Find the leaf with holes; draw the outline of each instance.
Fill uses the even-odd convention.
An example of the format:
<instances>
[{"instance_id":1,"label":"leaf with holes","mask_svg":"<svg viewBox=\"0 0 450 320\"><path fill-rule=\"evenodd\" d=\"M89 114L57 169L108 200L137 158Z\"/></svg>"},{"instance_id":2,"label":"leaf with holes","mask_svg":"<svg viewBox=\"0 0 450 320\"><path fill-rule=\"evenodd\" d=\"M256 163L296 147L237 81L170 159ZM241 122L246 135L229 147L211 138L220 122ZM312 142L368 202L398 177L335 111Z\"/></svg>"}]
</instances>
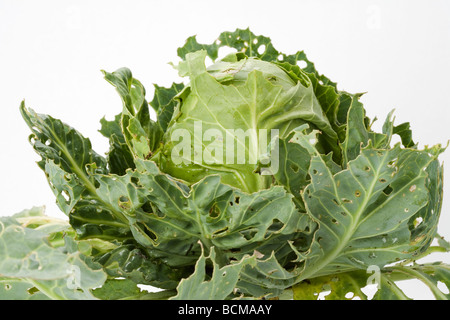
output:
<instances>
[{"instance_id":1,"label":"leaf with holes","mask_svg":"<svg viewBox=\"0 0 450 320\"><path fill-rule=\"evenodd\" d=\"M427 173L425 170L435 158L426 152L410 149L401 149L398 145L392 149L386 150L374 149L370 145L362 150L358 157L348 163L348 168L334 175L310 141L315 132L308 134L300 127L292 139L310 151L313 158L309 170L312 182L305 190L303 194L308 211L313 215L319 226L315 235L316 239L311 248L311 253L305 257L305 269L303 277L319 276L357 269L364 269L372 265L383 265L400 260L412 258L417 255L425 244L421 238L414 238L408 223L410 218L427 205L429 192L426 186Z\"/></svg>"},{"instance_id":2,"label":"leaf with holes","mask_svg":"<svg viewBox=\"0 0 450 320\"><path fill-rule=\"evenodd\" d=\"M215 175L210 176L193 185L189 188L179 183L160 171L152 161L139 160L135 171L129 171L123 176L94 175L99 185L97 191L102 201L112 203L114 210L123 210L128 220L134 238L141 245L145 247L150 255L163 261L171 266L185 266L198 258L200 251L198 240L223 251L227 259L239 256L233 253L233 249L240 249L239 255L252 252L255 247L282 236L287 237L279 246L287 244L288 237L293 240L292 235L308 231L312 220L306 215L298 212L292 200L292 196L281 187L263 190L249 195L239 190L221 183L220 177Z\"/></svg>"}]
</instances>

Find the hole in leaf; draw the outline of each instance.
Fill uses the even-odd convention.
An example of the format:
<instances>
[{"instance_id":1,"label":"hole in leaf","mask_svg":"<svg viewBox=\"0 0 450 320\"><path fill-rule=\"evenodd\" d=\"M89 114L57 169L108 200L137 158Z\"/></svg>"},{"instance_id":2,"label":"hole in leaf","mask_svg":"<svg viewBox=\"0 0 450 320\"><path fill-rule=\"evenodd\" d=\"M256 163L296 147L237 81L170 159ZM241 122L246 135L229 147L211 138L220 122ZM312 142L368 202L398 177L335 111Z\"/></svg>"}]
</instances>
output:
<instances>
[{"instance_id":1,"label":"hole in leaf","mask_svg":"<svg viewBox=\"0 0 450 320\"><path fill-rule=\"evenodd\" d=\"M419 217L415 219L413 223L414 227L415 228L420 225L423 221L423 218L421 217Z\"/></svg>"},{"instance_id":2,"label":"hole in leaf","mask_svg":"<svg viewBox=\"0 0 450 320\"><path fill-rule=\"evenodd\" d=\"M313 174L317 174L319 172L315 169L313 169Z\"/></svg>"},{"instance_id":3,"label":"hole in leaf","mask_svg":"<svg viewBox=\"0 0 450 320\"><path fill-rule=\"evenodd\" d=\"M227 233L229 228L228 227L224 227L224 228L214 231L213 234L214 237L218 237L222 236ZM239 250L241 249L237 249L235 250ZM235 251L238 252L240 251Z\"/></svg>"},{"instance_id":4,"label":"hole in leaf","mask_svg":"<svg viewBox=\"0 0 450 320\"><path fill-rule=\"evenodd\" d=\"M131 207L131 202L129 198L125 196L121 196L119 199L118 203L119 207L125 210L129 210Z\"/></svg>"},{"instance_id":5,"label":"hole in leaf","mask_svg":"<svg viewBox=\"0 0 450 320\"><path fill-rule=\"evenodd\" d=\"M70 201L70 196L66 190L63 190L61 193L61 194L67 203L71 202Z\"/></svg>"},{"instance_id":6,"label":"hole in leaf","mask_svg":"<svg viewBox=\"0 0 450 320\"><path fill-rule=\"evenodd\" d=\"M299 60L298 62L297 60L297 65L302 69L306 68L307 66L307 62L303 60Z\"/></svg>"},{"instance_id":7,"label":"hole in leaf","mask_svg":"<svg viewBox=\"0 0 450 320\"><path fill-rule=\"evenodd\" d=\"M356 197L360 197L361 195L361 193L358 189L356 192L355 190L355 195Z\"/></svg>"},{"instance_id":8,"label":"hole in leaf","mask_svg":"<svg viewBox=\"0 0 450 320\"><path fill-rule=\"evenodd\" d=\"M296 174L299 170L299 166L295 164L291 164L291 168L293 172L294 171Z\"/></svg>"},{"instance_id":9,"label":"hole in leaf","mask_svg":"<svg viewBox=\"0 0 450 320\"><path fill-rule=\"evenodd\" d=\"M257 49L258 54L262 54L261 55L265 52L266 48L267 47L263 44L261 45L260 45Z\"/></svg>"},{"instance_id":10,"label":"hole in leaf","mask_svg":"<svg viewBox=\"0 0 450 320\"><path fill-rule=\"evenodd\" d=\"M235 203L238 204L239 204L240 200L240 198L241 197L237 196L235 198Z\"/></svg>"},{"instance_id":11,"label":"hole in leaf","mask_svg":"<svg viewBox=\"0 0 450 320\"><path fill-rule=\"evenodd\" d=\"M354 293L353 292L349 292L345 294L345 298L350 299L354 297Z\"/></svg>"},{"instance_id":12,"label":"hole in leaf","mask_svg":"<svg viewBox=\"0 0 450 320\"><path fill-rule=\"evenodd\" d=\"M322 286L321 290L317 295L317 300L325 300L327 295L329 295L330 294L332 290L331 291L331 286L332 285L326 284Z\"/></svg>"},{"instance_id":13,"label":"hole in leaf","mask_svg":"<svg viewBox=\"0 0 450 320\"><path fill-rule=\"evenodd\" d=\"M153 213L153 210L151 205L150 202L145 202L147 203L144 203L141 207L144 212L149 213Z\"/></svg>"},{"instance_id":14,"label":"hole in leaf","mask_svg":"<svg viewBox=\"0 0 450 320\"><path fill-rule=\"evenodd\" d=\"M306 189L306 193L308 198L309 198L313 197L311 195L311 193L309 189Z\"/></svg>"},{"instance_id":15,"label":"hole in leaf","mask_svg":"<svg viewBox=\"0 0 450 320\"><path fill-rule=\"evenodd\" d=\"M335 204L339 206L340 205L339 202L335 199L333 199L333 201Z\"/></svg>"},{"instance_id":16,"label":"hole in leaf","mask_svg":"<svg viewBox=\"0 0 450 320\"><path fill-rule=\"evenodd\" d=\"M365 166L364 169L365 171L369 172L371 170L369 166Z\"/></svg>"},{"instance_id":17,"label":"hole in leaf","mask_svg":"<svg viewBox=\"0 0 450 320\"><path fill-rule=\"evenodd\" d=\"M142 223L137 223L137 227L147 235L150 239L154 241L158 238L156 234L144 224Z\"/></svg>"},{"instance_id":18,"label":"hole in leaf","mask_svg":"<svg viewBox=\"0 0 450 320\"><path fill-rule=\"evenodd\" d=\"M386 183L386 179L382 178L380 178L379 181L381 183Z\"/></svg>"},{"instance_id":19,"label":"hole in leaf","mask_svg":"<svg viewBox=\"0 0 450 320\"><path fill-rule=\"evenodd\" d=\"M209 215L211 218L215 218L219 216L220 215L220 211L217 207L216 205L213 205L209 211Z\"/></svg>"},{"instance_id":20,"label":"hole in leaf","mask_svg":"<svg viewBox=\"0 0 450 320\"><path fill-rule=\"evenodd\" d=\"M131 177L131 183L135 184L133 185L138 185L139 183L139 178L135 177Z\"/></svg>"},{"instance_id":21,"label":"hole in leaf","mask_svg":"<svg viewBox=\"0 0 450 320\"><path fill-rule=\"evenodd\" d=\"M389 184L383 191L383 193L387 196L389 196L392 192L393 190L391 186Z\"/></svg>"},{"instance_id":22,"label":"hole in leaf","mask_svg":"<svg viewBox=\"0 0 450 320\"><path fill-rule=\"evenodd\" d=\"M388 162L388 167L396 166L395 165L398 159L396 158Z\"/></svg>"},{"instance_id":23,"label":"hole in leaf","mask_svg":"<svg viewBox=\"0 0 450 320\"><path fill-rule=\"evenodd\" d=\"M253 239L257 232L257 230L253 229L246 229L248 230L244 230L240 232L246 240L250 240Z\"/></svg>"},{"instance_id":24,"label":"hole in leaf","mask_svg":"<svg viewBox=\"0 0 450 320\"><path fill-rule=\"evenodd\" d=\"M270 236L272 233L280 231L284 226L284 225L281 221L277 219L273 219L272 222L272 223L267 230L267 231L264 236L266 238L270 237Z\"/></svg>"}]
</instances>

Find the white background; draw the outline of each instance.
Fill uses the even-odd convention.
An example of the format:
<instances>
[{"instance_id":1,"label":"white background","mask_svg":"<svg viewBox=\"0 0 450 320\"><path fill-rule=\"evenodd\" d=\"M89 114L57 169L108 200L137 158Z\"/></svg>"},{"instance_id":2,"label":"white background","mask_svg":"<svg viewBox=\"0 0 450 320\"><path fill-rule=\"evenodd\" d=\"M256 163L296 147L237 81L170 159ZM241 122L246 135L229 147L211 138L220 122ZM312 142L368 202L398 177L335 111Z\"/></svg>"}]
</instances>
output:
<instances>
[{"instance_id":1,"label":"white background","mask_svg":"<svg viewBox=\"0 0 450 320\"><path fill-rule=\"evenodd\" d=\"M304 1L272 0L246 1L242 0L209 1L37 1L0 0L0 190L1 202L0 215L8 215L36 205L46 205L48 215L61 216L44 175L35 163L39 159L28 142L29 130L19 114L19 103L24 98L27 105L40 113L47 113L68 123L90 138L95 149L100 155L108 150L108 141L98 133L100 117L110 119L122 110L121 102L113 87L104 80L100 70L112 71L123 66L129 67L133 73L147 88L148 100L152 99L152 83L168 86L174 81L181 81L168 62L177 62L176 49L184 44L186 38L196 33L199 43L212 43L221 32L250 27L254 33L270 37L278 50L289 54L303 49L319 71L338 83L338 88L351 92L368 92L362 99L369 117L378 116L380 126L388 112L395 108L396 123L410 121L416 143L421 147L438 143L446 144L450 136L450 2L445 0L413 1L361 1ZM439 231L444 236L450 239L450 197L446 191ZM404 282L411 297L426 299L432 297L419 284ZM440 158L450 164L450 150ZM450 170L446 170L444 181L450 181Z\"/></svg>"}]
</instances>

